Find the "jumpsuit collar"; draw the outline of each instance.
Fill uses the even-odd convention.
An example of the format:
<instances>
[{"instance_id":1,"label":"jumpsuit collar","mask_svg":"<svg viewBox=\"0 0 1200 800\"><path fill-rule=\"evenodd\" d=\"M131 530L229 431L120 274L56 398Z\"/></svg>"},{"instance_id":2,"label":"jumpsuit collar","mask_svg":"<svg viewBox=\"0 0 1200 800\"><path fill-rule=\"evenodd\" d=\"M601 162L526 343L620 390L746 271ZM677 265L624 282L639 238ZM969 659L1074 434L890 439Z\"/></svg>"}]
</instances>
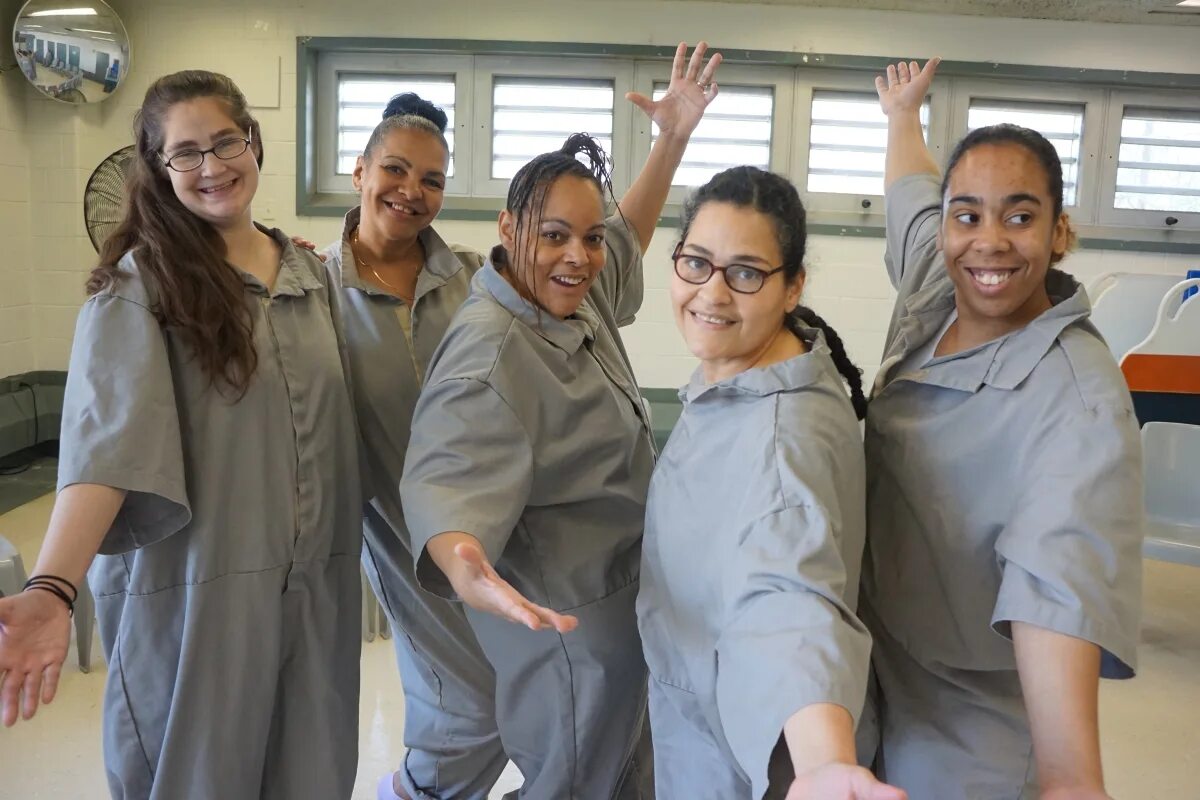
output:
<instances>
[{"instance_id":1,"label":"jumpsuit collar","mask_svg":"<svg viewBox=\"0 0 1200 800\"><path fill-rule=\"evenodd\" d=\"M823 333L819 329L803 327L798 332L810 351L764 367L748 369L717 383L706 383L703 376L703 368L699 367L694 371L690 382L679 390L679 398L686 404L695 402L705 397L715 398L742 395L763 397L784 392L793 391L810 386L820 381L830 365L830 352Z\"/></svg>"},{"instance_id":2,"label":"jumpsuit collar","mask_svg":"<svg viewBox=\"0 0 1200 800\"><path fill-rule=\"evenodd\" d=\"M274 286L269 293L271 297L289 296L300 297L310 291L322 288L323 284L304 263L305 257L286 234L277 228L268 229L255 222L256 227L276 241L282 248L280 267ZM243 282L253 293L267 295L268 291L265 285L251 274L242 271Z\"/></svg>"},{"instance_id":3,"label":"jumpsuit collar","mask_svg":"<svg viewBox=\"0 0 1200 800\"><path fill-rule=\"evenodd\" d=\"M594 341L600 324L599 318L585 298L571 318L561 320L522 297L512 285L502 276L489 259L476 276L482 285L502 307L548 342L569 355L576 353L585 343Z\"/></svg>"},{"instance_id":4,"label":"jumpsuit collar","mask_svg":"<svg viewBox=\"0 0 1200 800\"><path fill-rule=\"evenodd\" d=\"M443 286L462 269L462 264L439 234L431 226L422 230L417 236L425 251L425 261L418 275L414 304L420 301L423 296ZM395 296L360 277L350 243L353 231L359 226L361 219L361 206L356 206L345 215L340 247L328 255L337 259L337 266L343 287L354 289L368 295L398 303L404 302Z\"/></svg>"},{"instance_id":5,"label":"jumpsuit collar","mask_svg":"<svg viewBox=\"0 0 1200 800\"><path fill-rule=\"evenodd\" d=\"M960 353L936 359L906 378L920 382L975 393L984 385L1003 390L1013 390L1023 383L1049 351L1063 331L1073 323L1086 319L1091 309L1085 289L1071 275L1052 268L1047 274L1046 283L1052 306L1024 327L996 339ZM905 305L907 313L900 321L898 340L906 355L930 340L940 330L955 307L954 286L947 280L937 281L908 300ZM882 373L876 391L883 387L886 378Z\"/></svg>"}]
</instances>

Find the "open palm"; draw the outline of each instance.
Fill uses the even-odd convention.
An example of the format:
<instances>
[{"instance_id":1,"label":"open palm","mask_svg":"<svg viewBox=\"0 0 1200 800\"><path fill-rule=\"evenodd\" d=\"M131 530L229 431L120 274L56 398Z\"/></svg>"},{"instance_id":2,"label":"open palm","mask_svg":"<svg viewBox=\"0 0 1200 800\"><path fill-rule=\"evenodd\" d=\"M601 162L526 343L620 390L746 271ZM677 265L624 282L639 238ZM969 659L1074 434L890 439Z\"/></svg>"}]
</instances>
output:
<instances>
[{"instance_id":1,"label":"open palm","mask_svg":"<svg viewBox=\"0 0 1200 800\"><path fill-rule=\"evenodd\" d=\"M32 718L39 704L51 703L55 695L62 666L67 654L70 632L70 617L64 605L49 593L39 590L30 590L0 600L0 719L6 728L16 723L19 714L25 720Z\"/></svg>"},{"instance_id":2,"label":"open palm","mask_svg":"<svg viewBox=\"0 0 1200 800\"><path fill-rule=\"evenodd\" d=\"M498 574L477 542L464 543L455 546L454 555L465 569L455 571L461 577L454 582L455 589L465 603L475 609L496 615L534 630L552 628L561 633L566 633L574 629L578 623L577 618L559 613L531 602Z\"/></svg>"},{"instance_id":3,"label":"open palm","mask_svg":"<svg viewBox=\"0 0 1200 800\"><path fill-rule=\"evenodd\" d=\"M714 54L705 64L703 60L709 46L704 42L698 43L690 59L686 59L687 45L681 41L674 56L670 83L664 96L656 101L636 92L626 93L626 98L639 107L658 127L661 133L690 136L702 118L707 107L718 94L718 87L714 80L717 68L723 59L720 53Z\"/></svg>"},{"instance_id":4,"label":"open palm","mask_svg":"<svg viewBox=\"0 0 1200 800\"><path fill-rule=\"evenodd\" d=\"M830 763L797 777L790 788L785 800L907 800L907 792L880 782L869 770L850 764Z\"/></svg>"},{"instance_id":5,"label":"open palm","mask_svg":"<svg viewBox=\"0 0 1200 800\"><path fill-rule=\"evenodd\" d=\"M887 76L876 76L875 85L883 112L888 116L895 111L915 111L920 109L928 92L940 61L939 57L927 61L924 68L919 68L917 61L905 62L887 66Z\"/></svg>"}]
</instances>

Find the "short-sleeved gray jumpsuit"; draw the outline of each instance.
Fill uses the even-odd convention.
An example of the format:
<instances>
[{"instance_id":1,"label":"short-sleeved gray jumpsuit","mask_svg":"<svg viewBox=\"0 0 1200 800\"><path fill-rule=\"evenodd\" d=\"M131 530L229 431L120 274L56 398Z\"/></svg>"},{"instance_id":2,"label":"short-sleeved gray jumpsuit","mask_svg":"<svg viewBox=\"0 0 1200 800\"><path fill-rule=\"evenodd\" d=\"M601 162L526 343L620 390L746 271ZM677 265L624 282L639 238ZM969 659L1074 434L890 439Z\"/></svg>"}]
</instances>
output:
<instances>
[{"instance_id":1,"label":"short-sleeved gray jumpsuit","mask_svg":"<svg viewBox=\"0 0 1200 800\"><path fill-rule=\"evenodd\" d=\"M1103 650L1102 676L1120 678L1133 676L1141 597L1142 477L1138 428L1127 387L1106 345L1087 320L1090 306L1083 288L1065 273L1051 269L1046 282L1053 306L1021 330L964 352L937 359L933 350L955 315L954 290L935 242L941 219L940 187L934 176L916 175L895 182L887 196L888 267L899 296L867 420L868 534L860 611L875 639L873 660L880 696L880 776L918 798L989 800L1036 797L1036 776L1029 725L1009 627L1015 620L1093 642Z\"/></svg>"},{"instance_id":2,"label":"short-sleeved gray jumpsuit","mask_svg":"<svg viewBox=\"0 0 1200 800\"><path fill-rule=\"evenodd\" d=\"M252 276L242 274L259 364L244 395L213 385L177 332L160 325L132 254L120 262L124 280L87 300L80 314L68 373L60 446L59 488L90 482L129 492L89 574L108 668L103 718L105 760L111 792L118 800L213 798L349 798L357 769L361 510L355 423L337 331L337 299L316 256L296 250L280 231L270 232L284 250L277 281L270 292Z\"/></svg>"},{"instance_id":3,"label":"short-sleeved gray jumpsuit","mask_svg":"<svg viewBox=\"0 0 1200 800\"><path fill-rule=\"evenodd\" d=\"M643 779L633 753L640 743L645 709L646 675L635 614L646 493L654 460L651 430L617 328L631 321L642 297L640 248L621 220L607 225L608 260L574 317L562 321L526 302L493 266L486 263L474 279L471 293L433 357L415 415L401 492L421 585L448 598L452 588L424 550L429 539L445 531L465 531L478 537L499 573L532 601L579 617L579 629L563 636L549 629L537 632L468 608L467 616L496 674L496 713L504 748L526 778L521 797L550 800L627 797Z\"/></svg>"}]
</instances>

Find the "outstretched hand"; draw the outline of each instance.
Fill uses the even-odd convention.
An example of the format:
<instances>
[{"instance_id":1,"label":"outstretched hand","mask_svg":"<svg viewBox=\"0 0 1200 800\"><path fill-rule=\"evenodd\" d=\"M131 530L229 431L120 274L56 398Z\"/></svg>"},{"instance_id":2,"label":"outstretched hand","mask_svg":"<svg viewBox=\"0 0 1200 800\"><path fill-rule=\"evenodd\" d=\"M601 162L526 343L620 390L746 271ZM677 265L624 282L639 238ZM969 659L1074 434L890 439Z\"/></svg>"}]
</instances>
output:
<instances>
[{"instance_id":1,"label":"outstretched hand","mask_svg":"<svg viewBox=\"0 0 1200 800\"><path fill-rule=\"evenodd\" d=\"M477 610L493 614L536 631L551 628L560 633L568 633L578 625L578 619L572 616L560 614L550 609L532 603L497 573L477 541L457 543L453 552L459 567L450 571L454 588L465 603Z\"/></svg>"},{"instance_id":2,"label":"outstretched hand","mask_svg":"<svg viewBox=\"0 0 1200 800\"><path fill-rule=\"evenodd\" d=\"M926 62L924 68L920 68L916 61L904 62L888 66L886 76L876 76L875 85L884 114L889 116L894 112L919 112L930 89L931 84L941 59L935 57Z\"/></svg>"},{"instance_id":3,"label":"outstretched hand","mask_svg":"<svg viewBox=\"0 0 1200 800\"><path fill-rule=\"evenodd\" d=\"M16 724L19 711L21 719L28 720L34 716L39 704L48 704L55 698L62 666L68 651L70 631L70 616L65 605L48 591L30 589L10 597L0 598L0 720L6 728Z\"/></svg>"},{"instance_id":4,"label":"outstretched hand","mask_svg":"<svg viewBox=\"0 0 1200 800\"><path fill-rule=\"evenodd\" d=\"M657 101L635 92L626 93L626 98L640 108L658 127L662 134L675 134L687 137L695 130L708 106L718 94L718 87L715 81L716 71L722 60L721 53L714 54L705 64L703 60L709 46L704 42L698 43L690 59L686 58L687 44L681 41L674 56L670 83L664 96Z\"/></svg>"}]
</instances>

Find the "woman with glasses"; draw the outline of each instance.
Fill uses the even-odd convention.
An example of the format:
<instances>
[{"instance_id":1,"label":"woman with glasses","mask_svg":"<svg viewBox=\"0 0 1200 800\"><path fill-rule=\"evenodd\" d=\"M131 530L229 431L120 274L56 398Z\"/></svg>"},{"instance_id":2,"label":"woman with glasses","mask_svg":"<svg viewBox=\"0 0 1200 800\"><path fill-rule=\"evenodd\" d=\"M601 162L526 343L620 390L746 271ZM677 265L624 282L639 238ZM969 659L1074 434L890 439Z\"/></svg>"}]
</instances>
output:
<instances>
[{"instance_id":1,"label":"woman with glasses","mask_svg":"<svg viewBox=\"0 0 1200 800\"><path fill-rule=\"evenodd\" d=\"M127 189L125 219L105 243L78 320L62 415L58 497L29 589L0 602L0 697L6 726L53 699L68 644L70 608L87 567L109 670L103 714L105 765L114 798L277 798L323 800L350 797L357 768L361 512L356 429L338 332L338 296L316 256L295 248L284 234L255 225L251 210L263 154L259 127L238 88L224 75L189 70L161 78L150 87L135 122L137 155Z\"/></svg>"},{"instance_id":2,"label":"woman with glasses","mask_svg":"<svg viewBox=\"0 0 1200 800\"><path fill-rule=\"evenodd\" d=\"M431 358L425 386L416 405L401 490L418 579L424 588L468 605L467 618L496 676L496 717L503 746L526 778L521 797L590 800L645 796L651 791L635 751L643 747L646 677L635 613L645 496L654 459L651 430L618 329L632 321L642 301L642 258L688 141L717 91L713 79L720 55L704 63L705 44L699 44L688 64L685 44L677 50L669 89L657 103L636 94L630 98L656 122L661 133L635 182L606 221L605 199L611 192L605 154L591 137L576 133L559 150L537 156L514 175L499 223L500 242L473 281L472 291Z\"/></svg>"},{"instance_id":3,"label":"woman with glasses","mask_svg":"<svg viewBox=\"0 0 1200 800\"><path fill-rule=\"evenodd\" d=\"M670 295L676 323L700 366L680 394L684 408L655 470L649 492L638 617L650 675L650 710L657 793L662 798L709 797L737 800L786 797L790 800L893 800L905 797L856 765L854 726L865 702L871 637L855 615L860 559L865 536L864 459L858 421L867 413L860 375L833 329L800 302L805 280L806 214L796 189L786 179L750 166L721 172L694 193L685 206Z\"/></svg>"}]
</instances>

